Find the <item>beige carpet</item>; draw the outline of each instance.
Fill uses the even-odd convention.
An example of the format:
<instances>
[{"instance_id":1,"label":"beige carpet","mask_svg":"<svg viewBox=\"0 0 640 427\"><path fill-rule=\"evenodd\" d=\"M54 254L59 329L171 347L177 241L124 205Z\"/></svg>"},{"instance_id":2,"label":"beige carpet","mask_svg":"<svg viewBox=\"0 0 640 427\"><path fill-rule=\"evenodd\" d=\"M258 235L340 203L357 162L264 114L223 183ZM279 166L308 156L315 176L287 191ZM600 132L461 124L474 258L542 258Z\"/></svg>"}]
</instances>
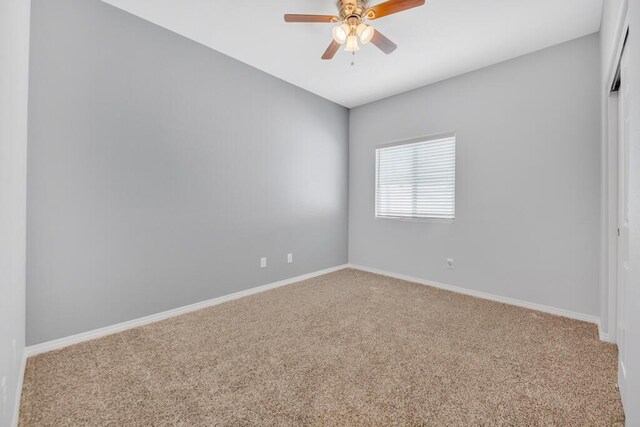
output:
<instances>
[{"instance_id":1,"label":"beige carpet","mask_svg":"<svg viewBox=\"0 0 640 427\"><path fill-rule=\"evenodd\" d=\"M345 270L28 359L19 424L43 426L88 425L473 425L613 425L625 423L616 382L616 346L599 342L595 325L466 296L354 270Z\"/></svg>"}]
</instances>

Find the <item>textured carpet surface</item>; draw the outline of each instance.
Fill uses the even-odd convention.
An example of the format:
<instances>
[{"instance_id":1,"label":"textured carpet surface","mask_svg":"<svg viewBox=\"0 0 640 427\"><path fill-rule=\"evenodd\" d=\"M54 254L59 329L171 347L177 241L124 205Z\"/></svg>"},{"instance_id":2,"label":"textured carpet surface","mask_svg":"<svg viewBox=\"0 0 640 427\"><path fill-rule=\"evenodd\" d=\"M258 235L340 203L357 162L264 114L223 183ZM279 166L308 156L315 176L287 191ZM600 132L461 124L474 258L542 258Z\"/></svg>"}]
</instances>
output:
<instances>
[{"instance_id":1,"label":"textured carpet surface","mask_svg":"<svg viewBox=\"0 0 640 427\"><path fill-rule=\"evenodd\" d=\"M623 425L624 417L616 384L616 346L599 342L595 325L354 270L345 270L244 298L28 359L21 404L20 425L109 425L577 425Z\"/></svg>"}]
</instances>

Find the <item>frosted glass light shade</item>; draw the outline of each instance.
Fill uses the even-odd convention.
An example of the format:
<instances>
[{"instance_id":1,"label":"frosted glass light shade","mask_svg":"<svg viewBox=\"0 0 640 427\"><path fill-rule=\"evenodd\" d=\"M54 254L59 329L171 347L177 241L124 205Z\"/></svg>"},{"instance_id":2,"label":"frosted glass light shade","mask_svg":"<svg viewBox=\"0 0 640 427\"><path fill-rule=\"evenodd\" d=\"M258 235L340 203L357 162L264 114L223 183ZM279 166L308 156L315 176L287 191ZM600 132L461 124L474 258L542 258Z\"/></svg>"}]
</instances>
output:
<instances>
[{"instance_id":1,"label":"frosted glass light shade","mask_svg":"<svg viewBox=\"0 0 640 427\"><path fill-rule=\"evenodd\" d=\"M357 28L356 31L359 37L362 44L366 44L369 43L373 36L375 31L374 28L368 25L360 23Z\"/></svg>"},{"instance_id":2,"label":"frosted glass light shade","mask_svg":"<svg viewBox=\"0 0 640 427\"><path fill-rule=\"evenodd\" d=\"M344 24L340 25L338 25L333 27L332 32L332 34L334 41L340 44L344 44L347 40L349 33L350 30L348 25Z\"/></svg>"},{"instance_id":3,"label":"frosted glass light shade","mask_svg":"<svg viewBox=\"0 0 640 427\"><path fill-rule=\"evenodd\" d=\"M349 35L347 39L345 51L348 52L352 52L360 50L358 43L358 37L355 35Z\"/></svg>"}]
</instances>

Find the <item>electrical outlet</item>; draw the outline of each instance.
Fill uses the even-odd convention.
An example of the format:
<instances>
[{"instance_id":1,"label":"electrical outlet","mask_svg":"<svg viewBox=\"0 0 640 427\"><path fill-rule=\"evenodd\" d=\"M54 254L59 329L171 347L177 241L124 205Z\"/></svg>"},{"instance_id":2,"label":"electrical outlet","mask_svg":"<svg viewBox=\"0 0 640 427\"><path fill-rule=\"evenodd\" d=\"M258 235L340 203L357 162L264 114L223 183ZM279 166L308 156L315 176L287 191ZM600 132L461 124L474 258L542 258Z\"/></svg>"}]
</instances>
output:
<instances>
[{"instance_id":1,"label":"electrical outlet","mask_svg":"<svg viewBox=\"0 0 640 427\"><path fill-rule=\"evenodd\" d=\"M288 253L287 256L287 263L289 263L289 264L293 262L293 255L292 253Z\"/></svg>"},{"instance_id":2,"label":"electrical outlet","mask_svg":"<svg viewBox=\"0 0 640 427\"><path fill-rule=\"evenodd\" d=\"M454 259L452 258L447 258L447 268L450 269L454 269Z\"/></svg>"},{"instance_id":3,"label":"electrical outlet","mask_svg":"<svg viewBox=\"0 0 640 427\"><path fill-rule=\"evenodd\" d=\"M266 268L267 266L267 259L266 257L262 257L260 260L260 267L262 268Z\"/></svg>"}]
</instances>

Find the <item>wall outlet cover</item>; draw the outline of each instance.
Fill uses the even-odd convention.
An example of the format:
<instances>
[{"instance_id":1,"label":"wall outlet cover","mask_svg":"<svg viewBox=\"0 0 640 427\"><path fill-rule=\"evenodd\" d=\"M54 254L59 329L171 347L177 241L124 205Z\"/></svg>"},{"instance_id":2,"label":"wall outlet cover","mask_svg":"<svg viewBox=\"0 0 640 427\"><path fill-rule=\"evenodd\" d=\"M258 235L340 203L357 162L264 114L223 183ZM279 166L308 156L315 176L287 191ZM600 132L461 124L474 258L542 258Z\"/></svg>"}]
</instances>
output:
<instances>
[{"instance_id":1,"label":"wall outlet cover","mask_svg":"<svg viewBox=\"0 0 640 427\"><path fill-rule=\"evenodd\" d=\"M262 268L266 268L267 266L267 259L266 257L262 257L260 260L260 267Z\"/></svg>"}]
</instances>

